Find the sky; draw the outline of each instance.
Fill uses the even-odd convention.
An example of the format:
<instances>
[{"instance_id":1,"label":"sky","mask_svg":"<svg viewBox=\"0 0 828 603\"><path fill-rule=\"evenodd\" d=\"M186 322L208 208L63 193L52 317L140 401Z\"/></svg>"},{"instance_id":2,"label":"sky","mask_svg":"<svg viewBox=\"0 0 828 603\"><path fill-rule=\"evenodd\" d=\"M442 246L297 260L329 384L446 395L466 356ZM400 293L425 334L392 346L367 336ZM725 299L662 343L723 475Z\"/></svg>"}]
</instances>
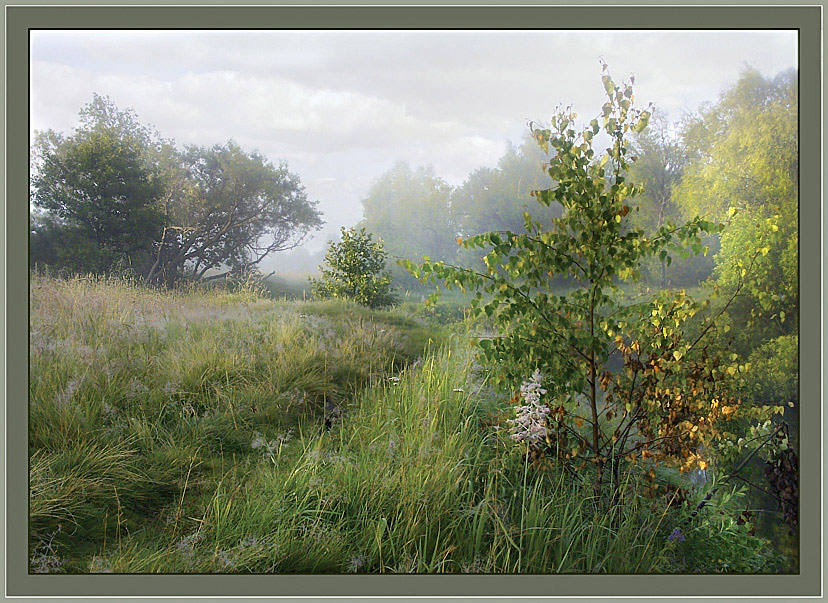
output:
<instances>
[{"instance_id":1,"label":"sky","mask_svg":"<svg viewBox=\"0 0 828 603\"><path fill-rule=\"evenodd\" d=\"M30 130L51 129L68 134L77 124L78 112L96 93L109 96L121 110L128 108L177 144L211 145L232 139L248 150L258 150L275 163L283 159L300 178L310 199L317 200L326 225L306 246L313 253L341 226L353 226L361 217L361 203L375 180L398 160L415 166L430 164L451 185L460 185L474 168L495 165L510 141L519 143L527 129L527 120L548 121L558 105L570 105L587 121L597 115L604 100L599 58L606 61L616 82L634 75L637 104L652 102L674 120L719 96L748 64L768 76L798 65L796 31L553 31L164 31L40 30L31 32Z\"/></svg>"}]
</instances>

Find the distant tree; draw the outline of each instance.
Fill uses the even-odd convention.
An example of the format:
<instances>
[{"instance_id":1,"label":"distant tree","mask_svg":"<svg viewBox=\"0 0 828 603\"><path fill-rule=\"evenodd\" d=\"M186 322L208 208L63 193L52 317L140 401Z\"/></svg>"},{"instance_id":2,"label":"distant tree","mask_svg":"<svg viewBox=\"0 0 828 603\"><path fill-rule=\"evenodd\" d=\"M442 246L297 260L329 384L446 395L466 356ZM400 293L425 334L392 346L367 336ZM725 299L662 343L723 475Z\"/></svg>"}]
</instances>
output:
<instances>
[{"instance_id":1,"label":"distant tree","mask_svg":"<svg viewBox=\"0 0 828 603\"><path fill-rule=\"evenodd\" d=\"M136 269L146 268L154 246L163 228L163 217L156 204L164 186L149 158L150 150L161 143L151 130L140 125L131 112L118 110L108 99L96 95L91 103L81 111L81 123L72 136L66 137L51 130L36 133L32 153L33 175L31 181L33 207L40 211L32 225L33 256L46 259L74 272L107 272L126 259Z\"/></svg>"},{"instance_id":2,"label":"distant tree","mask_svg":"<svg viewBox=\"0 0 828 603\"><path fill-rule=\"evenodd\" d=\"M319 268L321 275L319 279L309 278L315 296L322 298L343 298L352 299L359 303L373 308L387 306L393 304L395 299L391 292L392 277L386 269L387 254L384 250L382 241L374 241L371 234L366 232L364 228L357 230L353 228L348 230L342 227L340 242L330 241L325 257L325 261Z\"/></svg>"},{"instance_id":3,"label":"distant tree","mask_svg":"<svg viewBox=\"0 0 828 603\"><path fill-rule=\"evenodd\" d=\"M359 225L383 239L387 251L393 258L410 258L421 259L427 256L434 259L454 259L457 251L455 240L458 234L457 226L453 220L450 204L451 188L442 178L438 177L432 167L423 167L413 170L408 164L400 162L377 179L362 202L364 218ZM416 281L395 265L393 275L406 285L416 285Z\"/></svg>"},{"instance_id":4,"label":"distant tree","mask_svg":"<svg viewBox=\"0 0 828 603\"><path fill-rule=\"evenodd\" d=\"M551 186L550 176L542 169L542 163L550 159L528 134L518 148L509 142L505 153L494 168L481 167L472 172L463 184L457 188L452 196L452 210L463 237L495 230L520 230L524 225L524 212L528 211L535 218L544 222L561 215L561 206L557 202L548 207L528 202L531 191Z\"/></svg>"},{"instance_id":5,"label":"distant tree","mask_svg":"<svg viewBox=\"0 0 828 603\"><path fill-rule=\"evenodd\" d=\"M164 210L167 222L156 250L156 260L145 278L148 283L168 282L184 275L197 279L210 279L244 275L252 271L271 253L293 248L303 243L322 223L315 202L309 201L297 175L289 172L285 162L275 166L257 152L248 153L231 140L228 144L209 147L189 147L180 157L180 169L170 171L179 175L174 179L178 184L165 199ZM211 270L220 270L220 274L206 275Z\"/></svg>"},{"instance_id":6,"label":"distant tree","mask_svg":"<svg viewBox=\"0 0 828 603\"><path fill-rule=\"evenodd\" d=\"M642 184L643 189L633 205L632 223L649 233L655 232L668 221L678 222L683 216L682 207L673 199L673 193L680 181L688 161L688 156L683 144L680 130L671 125L663 113L655 109L646 129L635 135L631 141L631 150L638 159L630 165L630 179ZM672 263L669 267L666 260L653 258L647 262L646 270L650 279L656 281L662 288L668 286L668 279L685 283L697 282L710 276L713 268L712 256L695 255L683 262ZM714 237L706 237L704 243L715 248L718 240Z\"/></svg>"}]
</instances>

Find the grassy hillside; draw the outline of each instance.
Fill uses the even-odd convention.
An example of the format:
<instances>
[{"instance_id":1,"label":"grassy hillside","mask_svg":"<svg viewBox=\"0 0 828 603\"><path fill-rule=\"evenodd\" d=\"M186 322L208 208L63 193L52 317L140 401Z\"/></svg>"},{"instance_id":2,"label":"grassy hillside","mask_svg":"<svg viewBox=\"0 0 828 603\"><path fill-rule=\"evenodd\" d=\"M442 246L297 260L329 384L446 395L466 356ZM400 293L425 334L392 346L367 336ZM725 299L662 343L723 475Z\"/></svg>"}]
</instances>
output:
<instances>
[{"instance_id":1,"label":"grassy hillside","mask_svg":"<svg viewBox=\"0 0 828 603\"><path fill-rule=\"evenodd\" d=\"M590 499L590 482L554 469L536 470L503 431L511 411L508 399L487 389L485 375L471 358L463 323L441 324L463 315L458 303L432 314L410 301L391 311L371 311L347 303L272 300L253 290L156 292L121 282L86 279L56 280L34 275L31 284L30 395L30 554L32 571L85 572L569 572L764 571L773 568L763 542L711 513L686 529L686 542L668 538L680 518L676 508L631 493L611 511L598 512Z\"/></svg>"}]
</instances>

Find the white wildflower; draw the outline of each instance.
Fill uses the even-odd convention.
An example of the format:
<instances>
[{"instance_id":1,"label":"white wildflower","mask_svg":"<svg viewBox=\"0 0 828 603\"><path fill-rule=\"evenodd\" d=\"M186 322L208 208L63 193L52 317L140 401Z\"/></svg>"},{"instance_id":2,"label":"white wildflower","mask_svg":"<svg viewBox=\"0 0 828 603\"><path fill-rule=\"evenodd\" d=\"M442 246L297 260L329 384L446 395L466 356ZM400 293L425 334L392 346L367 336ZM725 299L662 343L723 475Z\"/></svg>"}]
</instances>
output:
<instances>
[{"instance_id":1,"label":"white wildflower","mask_svg":"<svg viewBox=\"0 0 828 603\"><path fill-rule=\"evenodd\" d=\"M57 395L57 403L61 406L68 404L73 398L80 386L81 382L81 378L77 378L69 381L67 384L65 389Z\"/></svg>"},{"instance_id":2,"label":"white wildflower","mask_svg":"<svg viewBox=\"0 0 828 603\"><path fill-rule=\"evenodd\" d=\"M550 410L546 404L541 402L541 397L548 392L542 386L542 376L537 368L528 381L523 383L520 388L520 395L524 404L515 407L517 412L517 417L506 422L512 425L510 437L515 441L526 441L530 444L536 444L545 439L547 435L547 423Z\"/></svg>"}]
</instances>

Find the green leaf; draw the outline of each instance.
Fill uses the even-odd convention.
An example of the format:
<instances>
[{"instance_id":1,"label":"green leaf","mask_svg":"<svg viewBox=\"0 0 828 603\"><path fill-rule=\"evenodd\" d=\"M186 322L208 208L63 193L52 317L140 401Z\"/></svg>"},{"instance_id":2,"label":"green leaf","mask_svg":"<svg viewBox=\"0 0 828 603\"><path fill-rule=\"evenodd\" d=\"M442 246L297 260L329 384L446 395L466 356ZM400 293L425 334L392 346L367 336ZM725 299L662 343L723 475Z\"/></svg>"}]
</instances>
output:
<instances>
[{"instance_id":1,"label":"green leaf","mask_svg":"<svg viewBox=\"0 0 828 603\"><path fill-rule=\"evenodd\" d=\"M614 92L616 88L614 83L611 78L607 75L602 75L602 81L605 90L608 95L610 95Z\"/></svg>"}]
</instances>

